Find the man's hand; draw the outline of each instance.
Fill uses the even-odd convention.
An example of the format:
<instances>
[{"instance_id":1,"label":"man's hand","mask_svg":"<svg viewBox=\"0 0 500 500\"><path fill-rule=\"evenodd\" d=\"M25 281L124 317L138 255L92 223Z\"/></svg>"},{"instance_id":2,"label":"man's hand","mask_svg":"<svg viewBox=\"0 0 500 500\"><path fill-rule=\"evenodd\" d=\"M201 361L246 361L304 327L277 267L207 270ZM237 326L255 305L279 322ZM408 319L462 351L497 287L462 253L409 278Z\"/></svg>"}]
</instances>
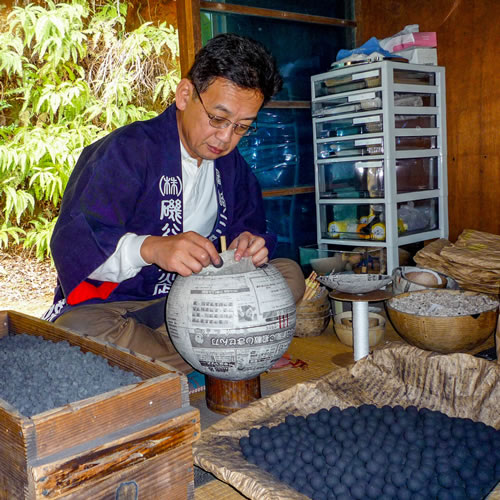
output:
<instances>
[{"instance_id":1,"label":"man's hand","mask_svg":"<svg viewBox=\"0 0 500 500\"><path fill-rule=\"evenodd\" d=\"M238 261L243 257L252 257L252 262L257 267L269 261L268 260L268 251L264 237L256 236L249 232L245 231L232 241L228 249L236 249L235 254L235 260Z\"/></svg>"},{"instance_id":2,"label":"man's hand","mask_svg":"<svg viewBox=\"0 0 500 500\"><path fill-rule=\"evenodd\" d=\"M212 263L216 265L220 264L220 257L215 247L211 241L195 232L192 231L172 236L150 236L144 240L140 250L142 258L148 263L157 265L161 268L169 272L174 272L186 277L199 272L205 267Z\"/></svg>"}]
</instances>

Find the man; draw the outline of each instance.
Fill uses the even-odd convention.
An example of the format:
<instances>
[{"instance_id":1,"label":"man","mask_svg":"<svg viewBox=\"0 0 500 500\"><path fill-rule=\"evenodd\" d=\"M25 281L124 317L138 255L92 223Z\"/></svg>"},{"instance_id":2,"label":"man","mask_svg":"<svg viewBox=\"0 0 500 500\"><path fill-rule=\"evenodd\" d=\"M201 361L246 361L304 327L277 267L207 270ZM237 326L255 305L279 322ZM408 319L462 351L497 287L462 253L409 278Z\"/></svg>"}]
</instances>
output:
<instances>
[{"instance_id":1,"label":"man","mask_svg":"<svg viewBox=\"0 0 500 500\"><path fill-rule=\"evenodd\" d=\"M258 111L281 88L282 82L274 60L264 47L252 40L232 34L215 36L198 54L187 78L182 79L177 88L175 103L156 118L122 127L83 150L67 186L51 242L51 248L58 275L58 285L53 306L43 317L57 324L168 362L185 371L190 369L176 353L166 334L164 316L165 298L177 274L188 276L211 264L220 265L218 248L220 236L225 236L237 260L249 256L257 267L266 263L275 246L275 237L267 233L261 193L257 180L236 148L241 137L253 131ZM297 301L304 293L304 278L297 264L285 258L273 262L286 278Z\"/></svg>"}]
</instances>

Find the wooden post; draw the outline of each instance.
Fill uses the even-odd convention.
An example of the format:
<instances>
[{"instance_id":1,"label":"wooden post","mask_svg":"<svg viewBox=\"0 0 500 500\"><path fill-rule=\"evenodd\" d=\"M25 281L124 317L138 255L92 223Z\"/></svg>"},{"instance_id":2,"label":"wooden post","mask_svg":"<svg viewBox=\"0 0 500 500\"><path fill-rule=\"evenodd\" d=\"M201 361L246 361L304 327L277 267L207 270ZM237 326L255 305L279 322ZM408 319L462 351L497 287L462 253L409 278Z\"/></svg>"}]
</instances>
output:
<instances>
[{"instance_id":1,"label":"wooden post","mask_svg":"<svg viewBox=\"0 0 500 500\"><path fill-rule=\"evenodd\" d=\"M227 415L247 406L251 403L261 398L260 375L251 379L234 381L219 379L211 376L205 375L206 387L206 399L207 407L212 411Z\"/></svg>"},{"instance_id":2,"label":"wooden post","mask_svg":"<svg viewBox=\"0 0 500 500\"><path fill-rule=\"evenodd\" d=\"M181 74L184 78L192 65L196 54L202 46L201 36L200 4L199 0L176 0L177 12L177 19L179 38L179 43Z\"/></svg>"}]
</instances>

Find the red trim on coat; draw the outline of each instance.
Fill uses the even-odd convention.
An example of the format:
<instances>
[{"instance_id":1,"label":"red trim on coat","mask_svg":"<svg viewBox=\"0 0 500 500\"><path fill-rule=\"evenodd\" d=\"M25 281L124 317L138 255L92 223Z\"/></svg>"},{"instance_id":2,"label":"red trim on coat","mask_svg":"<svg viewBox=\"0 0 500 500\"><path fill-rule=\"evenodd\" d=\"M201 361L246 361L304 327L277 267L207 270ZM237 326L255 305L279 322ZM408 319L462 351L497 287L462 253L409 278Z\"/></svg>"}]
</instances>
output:
<instances>
[{"instance_id":1,"label":"red trim on coat","mask_svg":"<svg viewBox=\"0 0 500 500\"><path fill-rule=\"evenodd\" d=\"M96 298L103 299L103 300L107 299L110 295L117 287L119 283L105 282L98 286L93 285L83 280L68 296L66 302L70 305L76 305L88 300Z\"/></svg>"}]
</instances>

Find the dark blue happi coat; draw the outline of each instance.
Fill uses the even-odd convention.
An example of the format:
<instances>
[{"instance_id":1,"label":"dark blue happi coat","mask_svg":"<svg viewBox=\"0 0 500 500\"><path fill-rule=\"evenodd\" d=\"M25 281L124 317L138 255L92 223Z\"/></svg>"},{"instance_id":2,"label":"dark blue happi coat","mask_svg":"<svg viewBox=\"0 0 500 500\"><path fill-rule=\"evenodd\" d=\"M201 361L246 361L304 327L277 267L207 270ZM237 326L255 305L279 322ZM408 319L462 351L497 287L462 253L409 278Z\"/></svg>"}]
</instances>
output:
<instances>
[{"instance_id":1,"label":"dark blue happi coat","mask_svg":"<svg viewBox=\"0 0 500 500\"><path fill-rule=\"evenodd\" d=\"M134 123L118 129L84 149L69 180L51 242L51 249L58 275L58 282L53 305L43 318L53 320L79 301L70 299L78 290L90 289L84 304L131 300L150 300L167 295L176 276L153 265L144 266L139 274L116 285L88 279L89 275L112 255L121 237L128 232L143 235L169 236L183 232L183 189L180 145L176 119L176 108L174 103L159 116L147 121ZM264 237L271 255L276 243L275 236L267 233L261 191L258 181L238 151L234 151L215 161L215 177L218 205L218 217L209 238L217 245L221 235L225 235L229 243L244 230ZM104 294L99 292L111 285Z\"/></svg>"}]
</instances>

